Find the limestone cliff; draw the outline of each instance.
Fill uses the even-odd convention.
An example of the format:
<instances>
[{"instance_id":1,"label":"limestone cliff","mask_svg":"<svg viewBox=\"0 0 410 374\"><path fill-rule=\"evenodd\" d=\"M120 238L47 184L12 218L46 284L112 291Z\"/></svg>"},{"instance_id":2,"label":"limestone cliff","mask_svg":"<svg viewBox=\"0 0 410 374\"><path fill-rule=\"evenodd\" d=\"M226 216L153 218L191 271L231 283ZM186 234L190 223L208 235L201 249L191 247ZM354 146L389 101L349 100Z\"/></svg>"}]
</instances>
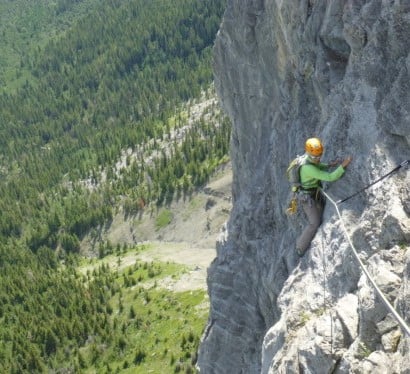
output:
<instances>
[{"instance_id":1,"label":"limestone cliff","mask_svg":"<svg viewBox=\"0 0 410 374\"><path fill-rule=\"evenodd\" d=\"M218 245L217 256L208 271L208 286L211 303L210 316L201 344L198 363L201 373L409 373L410 369L410 337L405 335L377 297L364 276L352 254L332 205L327 204L322 225L306 255L299 260L293 248L305 220L302 213L291 219L284 213L290 195L285 173L289 161L302 152L305 139L311 136L321 137L326 146L324 160L352 154L354 159L343 179L327 186L327 192L336 199L341 199L386 173L410 156L410 4L408 0L229 0L214 49L215 84L222 106L232 120L233 208L226 230ZM410 319L410 176L407 168L341 205L342 216L354 244L367 268L392 304L409 324Z\"/></svg>"}]
</instances>

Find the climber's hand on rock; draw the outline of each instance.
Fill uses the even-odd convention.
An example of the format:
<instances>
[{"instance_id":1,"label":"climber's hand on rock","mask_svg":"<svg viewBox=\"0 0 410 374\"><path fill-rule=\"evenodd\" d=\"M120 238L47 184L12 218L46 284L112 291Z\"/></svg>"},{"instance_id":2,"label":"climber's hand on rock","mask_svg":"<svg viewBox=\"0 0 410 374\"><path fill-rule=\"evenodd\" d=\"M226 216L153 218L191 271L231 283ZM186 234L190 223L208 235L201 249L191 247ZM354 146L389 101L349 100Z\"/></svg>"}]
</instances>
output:
<instances>
[{"instance_id":1,"label":"climber's hand on rock","mask_svg":"<svg viewBox=\"0 0 410 374\"><path fill-rule=\"evenodd\" d=\"M337 166L341 164L342 160L338 158L337 158L333 160L328 163L329 167L333 167Z\"/></svg>"}]
</instances>

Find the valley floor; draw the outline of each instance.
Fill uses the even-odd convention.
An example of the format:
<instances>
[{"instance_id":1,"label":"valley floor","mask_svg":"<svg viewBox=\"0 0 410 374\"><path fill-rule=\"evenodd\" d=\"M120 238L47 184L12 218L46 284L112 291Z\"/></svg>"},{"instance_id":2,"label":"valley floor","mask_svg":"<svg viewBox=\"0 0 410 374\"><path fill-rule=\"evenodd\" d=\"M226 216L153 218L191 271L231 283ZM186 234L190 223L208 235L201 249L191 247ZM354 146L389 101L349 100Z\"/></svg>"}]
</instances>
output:
<instances>
[{"instance_id":1,"label":"valley floor","mask_svg":"<svg viewBox=\"0 0 410 374\"><path fill-rule=\"evenodd\" d=\"M129 246L147 244L147 249L140 252L127 252L121 257L120 268L125 268L140 260L146 262L171 262L187 266L188 270L177 278L170 276L161 280L158 285L175 292L200 289L206 289L207 268L215 257L216 253L216 242L223 226L228 219L231 208L231 194L232 172L230 164L226 164L214 175L206 186L191 196L173 203L168 207L162 208L157 211L148 211L138 217L125 217L121 213L116 216L110 226L100 234L99 240L108 241L114 245L125 244ZM95 255L95 245L92 239L87 237L83 244L82 251L90 256ZM157 217L161 210L169 211L170 221L164 226L158 227ZM110 266L115 266L119 258L114 257L106 259Z\"/></svg>"}]
</instances>

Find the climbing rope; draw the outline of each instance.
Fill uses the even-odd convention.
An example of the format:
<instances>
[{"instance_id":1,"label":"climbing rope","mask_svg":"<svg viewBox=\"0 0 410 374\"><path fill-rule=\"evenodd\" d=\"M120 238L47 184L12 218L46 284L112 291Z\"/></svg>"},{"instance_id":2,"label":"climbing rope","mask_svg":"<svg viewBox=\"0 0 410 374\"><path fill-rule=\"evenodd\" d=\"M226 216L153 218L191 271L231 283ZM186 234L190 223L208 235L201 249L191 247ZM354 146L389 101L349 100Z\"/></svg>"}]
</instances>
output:
<instances>
[{"instance_id":1,"label":"climbing rope","mask_svg":"<svg viewBox=\"0 0 410 374\"><path fill-rule=\"evenodd\" d=\"M324 310L327 311L327 304L326 289L328 285L327 278L327 264L325 252L324 237L324 235L322 235L322 252L323 274L323 300ZM333 358L333 318L332 311L333 310L329 309L330 325L330 353ZM324 231L322 228L322 233L324 233ZM329 296L332 297L330 293L329 292ZM334 303L332 301L330 304Z\"/></svg>"},{"instance_id":2,"label":"climbing rope","mask_svg":"<svg viewBox=\"0 0 410 374\"><path fill-rule=\"evenodd\" d=\"M393 169L388 173L379 178L375 181L367 185L353 194L343 199L337 201L336 204L339 204L344 202L352 198L370 187L384 179L396 172L401 168L408 165L410 162L410 160L405 160Z\"/></svg>"},{"instance_id":3,"label":"climbing rope","mask_svg":"<svg viewBox=\"0 0 410 374\"><path fill-rule=\"evenodd\" d=\"M390 303L379 288L364 265L359 256L350 238L342 218L337 203L327 193L322 190L322 192L325 196L332 204L335 208L341 224L342 228L351 247L354 255L367 278L373 286L377 294L387 308L393 315L407 335L410 336L410 328ZM401 163L397 169L401 167L405 163ZM407 164L410 160L407 160L405 164ZM346 199L342 200L346 202ZM389 173L390 175L393 171ZM376 180L373 184L377 182Z\"/></svg>"}]
</instances>

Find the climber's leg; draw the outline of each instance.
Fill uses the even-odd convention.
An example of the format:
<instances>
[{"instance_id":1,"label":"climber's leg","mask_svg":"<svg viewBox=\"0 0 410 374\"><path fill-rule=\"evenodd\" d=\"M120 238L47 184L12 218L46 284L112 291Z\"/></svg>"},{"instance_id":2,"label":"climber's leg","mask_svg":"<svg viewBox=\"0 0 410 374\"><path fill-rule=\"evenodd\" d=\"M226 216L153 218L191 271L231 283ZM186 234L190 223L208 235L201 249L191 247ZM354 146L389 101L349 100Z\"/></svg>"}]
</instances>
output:
<instances>
[{"instance_id":1,"label":"climber's leg","mask_svg":"<svg viewBox=\"0 0 410 374\"><path fill-rule=\"evenodd\" d=\"M324 206L321 200L317 201L309 195L301 197L301 204L306 215L308 220L308 224L296 242L296 250L301 257L309 246L319 227L321 223L322 215Z\"/></svg>"}]
</instances>

